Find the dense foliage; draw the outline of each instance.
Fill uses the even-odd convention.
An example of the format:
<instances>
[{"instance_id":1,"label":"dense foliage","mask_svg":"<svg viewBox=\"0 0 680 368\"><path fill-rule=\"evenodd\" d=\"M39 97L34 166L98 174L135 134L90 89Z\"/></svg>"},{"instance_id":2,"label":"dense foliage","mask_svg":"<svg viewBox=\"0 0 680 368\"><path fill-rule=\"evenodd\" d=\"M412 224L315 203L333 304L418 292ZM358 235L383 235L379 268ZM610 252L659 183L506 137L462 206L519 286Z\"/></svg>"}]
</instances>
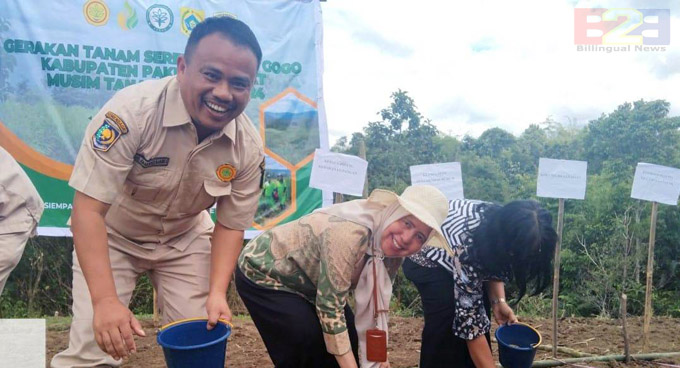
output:
<instances>
[{"instance_id":1,"label":"dense foliage","mask_svg":"<svg viewBox=\"0 0 680 368\"><path fill-rule=\"evenodd\" d=\"M630 193L635 166L639 161L680 168L680 119L668 116L669 104L663 101L625 103L583 127L564 126L551 120L529 126L518 138L499 128L489 129L477 138L466 136L460 140L443 134L426 118L418 112L414 101L404 90L392 94L392 104L378 113L380 120L369 123L363 131L339 140L333 150L358 155L360 142L364 141L367 150L369 189L380 187L400 191L409 184L409 165L455 161L461 162L466 197L502 203L517 199L536 198L551 210L556 223L557 200L535 197L538 157L588 161L588 187L585 201L566 200L560 298L562 314L617 316L619 296L624 290L629 296L629 312L640 315L643 311L645 273L651 204L631 199ZM72 239L39 238L31 241L21 262L11 277L0 302L1 317L39 316L56 313L69 314ZM675 206L660 205L656 235L653 303L656 314L680 316L680 210ZM395 309L405 313L419 314L418 292L401 276L395 286ZM547 289L546 294L521 300L520 312L549 316L551 292ZM151 313L151 285L145 278L133 295L132 309L139 313Z\"/></svg>"},{"instance_id":2,"label":"dense foliage","mask_svg":"<svg viewBox=\"0 0 680 368\"><path fill-rule=\"evenodd\" d=\"M568 315L617 315L620 294L625 291L629 296L629 312L642 314L644 302L645 276L651 203L630 199L630 193L636 164L641 161L680 168L680 118L668 116L669 104L663 101L624 103L614 111L590 122L584 127L564 126L550 119L538 124L531 124L518 138L499 128L488 129L477 138L466 136L460 140L443 134L418 112L414 102L405 91L393 92L391 105L379 112L380 120L369 123L363 131L339 140L333 150L357 155L362 139L366 144L369 189L381 187L400 191L410 183L409 165L456 161L461 162L465 197L502 203L518 199L535 198L552 211L555 224L557 216L557 200L535 197L539 157L588 161L588 183L586 200L566 200L560 295L561 310ZM680 232L680 212L676 206L660 205L656 233L654 280L654 313L680 316ZM418 314L417 295L407 281L399 280L396 290L399 307ZM519 306L527 312L549 315L551 293L549 289L546 295L528 299Z\"/></svg>"}]
</instances>

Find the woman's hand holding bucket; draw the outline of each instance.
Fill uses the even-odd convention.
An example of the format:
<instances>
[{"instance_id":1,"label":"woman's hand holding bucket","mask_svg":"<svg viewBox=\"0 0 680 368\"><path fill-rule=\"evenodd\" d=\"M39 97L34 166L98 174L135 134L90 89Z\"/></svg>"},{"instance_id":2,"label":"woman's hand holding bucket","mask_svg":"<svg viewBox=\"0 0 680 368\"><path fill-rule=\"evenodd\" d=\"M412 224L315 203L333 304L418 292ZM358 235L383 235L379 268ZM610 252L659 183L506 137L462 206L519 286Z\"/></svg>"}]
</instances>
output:
<instances>
[{"instance_id":1,"label":"woman's hand holding bucket","mask_svg":"<svg viewBox=\"0 0 680 368\"><path fill-rule=\"evenodd\" d=\"M515 315L511 307L505 302L501 302L493 305L492 309L495 321L498 325L511 324L518 322L518 318Z\"/></svg>"},{"instance_id":2,"label":"woman's hand holding bucket","mask_svg":"<svg viewBox=\"0 0 680 368\"><path fill-rule=\"evenodd\" d=\"M136 352L136 348L133 335L146 336L146 335L139 322L134 316L132 312L119 301L117 297L108 297L97 301L93 306L94 313L93 320L93 326L95 339L101 350L109 354L116 360L127 357L132 353Z\"/></svg>"},{"instance_id":3,"label":"woman's hand holding bucket","mask_svg":"<svg viewBox=\"0 0 680 368\"><path fill-rule=\"evenodd\" d=\"M499 325L511 324L519 322L512 309L505 300L505 295L504 282L499 280L490 280L486 282L489 291L487 291L495 321Z\"/></svg>"},{"instance_id":4,"label":"woman's hand holding bucket","mask_svg":"<svg viewBox=\"0 0 680 368\"><path fill-rule=\"evenodd\" d=\"M226 300L226 295L221 293L211 292L208 297L206 304L206 309L208 316L207 329L211 330L215 327L219 320L224 320L230 322L232 318L232 314L230 309Z\"/></svg>"}]
</instances>

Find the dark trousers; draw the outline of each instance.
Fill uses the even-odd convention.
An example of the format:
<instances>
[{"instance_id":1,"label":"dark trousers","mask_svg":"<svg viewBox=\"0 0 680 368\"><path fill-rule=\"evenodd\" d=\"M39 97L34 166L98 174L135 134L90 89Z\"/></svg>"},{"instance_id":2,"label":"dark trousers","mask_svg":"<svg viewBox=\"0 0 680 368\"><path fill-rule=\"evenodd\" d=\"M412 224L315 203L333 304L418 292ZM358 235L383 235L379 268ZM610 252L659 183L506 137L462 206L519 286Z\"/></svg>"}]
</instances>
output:
<instances>
[{"instance_id":1,"label":"dark trousers","mask_svg":"<svg viewBox=\"0 0 680 368\"><path fill-rule=\"evenodd\" d=\"M247 278L237 267L235 281L238 293L246 306L276 368L302 368L339 367L334 356L327 352L320 323L314 305L299 295L288 292L269 289L257 285ZM353 353L358 362L358 339L354 321L354 316L350 307L346 305L344 312Z\"/></svg>"},{"instance_id":2,"label":"dark trousers","mask_svg":"<svg viewBox=\"0 0 680 368\"><path fill-rule=\"evenodd\" d=\"M468 350L466 341L454 335L452 329L455 310L454 283L453 276L444 267L429 268L423 267L413 262L407 258L402 266L405 276L416 285L422 301L424 316L424 326L422 334L420 361L419 368L437 368L466 367L475 368Z\"/></svg>"}]
</instances>

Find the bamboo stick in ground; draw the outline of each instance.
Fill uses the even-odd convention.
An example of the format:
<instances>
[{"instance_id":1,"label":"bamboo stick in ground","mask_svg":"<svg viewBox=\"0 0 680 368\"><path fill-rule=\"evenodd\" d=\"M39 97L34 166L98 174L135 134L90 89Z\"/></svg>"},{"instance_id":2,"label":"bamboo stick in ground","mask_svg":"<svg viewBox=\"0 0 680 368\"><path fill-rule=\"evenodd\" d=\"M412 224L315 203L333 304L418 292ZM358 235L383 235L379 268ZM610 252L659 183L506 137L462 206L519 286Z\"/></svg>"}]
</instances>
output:
<instances>
[{"instance_id":1,"label":"bamboo stick in ground","mask_svg":"<svg viewBox=\"0 0 680 368\"><path fill-rule=\"evenodd\" d=\"M590 357L595 356L594 354L584 353L586 352L581 352L577 350L565 347L558 347L556 351L575 357ZM547 344L542 344L535 348L539 350L548 351L553 351L553 345ZM494 336L491 339L493 343L498 343Z\"/></svg>"},{"instance_id":2,"label":"bamboo stick in ground","mask_svg":"<svg viewBox=\"0 0 680 368\"><path fill-rule=\"evenodd\" d=\"M624 354L626 363L630 363L631 358L630 357L630 349L628 336L627 329L627 295L624 293L621 298L621 312L622 326L624 342Z\"/></svg>"},{"instance_id":3,"label":"bamboo stick in ground","mask_svg":"<svg viewBox=\"0 0 680 368\"><path fill-rule=\"evenodd\" d=\"M645 300L643 324L643 350L647 351L649 345L650 325L653 312L652 306L653 286L653 264L654 256L655 236L657 217L657 202L652 202L650 232L648 250L648 254L646 274L646 285Z\"/></svg>"},{"instance_id":4,"label":"bamboo stick in ground","mask_svg":"<svg viewBox=\"0 0 680 368\"><path fill-rule=\"evenodd\" d=\"M583 352L573 349L561 346L560 346L556 348L558 352L566 354L575 357L592 357L596 355L592 354L591 354ZM551 351L553 350L553 346L549 344L542 344L537 347L537 349L547 351Z\"/></svg>"},{"instance_id":5,"label":"bamboo stick in ground","mask_svg":"<svg viewBox=\"0 0 680 368\"><path fill-rule=\"evenodd\" d=\"M157 293L155 288L153 288L153 320L154 328L158 328L160 325L159 321L160 322L158 306L157 299Z\"/></svg>"},{"instance_id":6,"label":"bamboo stick in ground","mask_svg":"<svg viewBox=\"0 0 680 368\"><path fill-rule=\"evenodd\" d=\"M564 199L560 197L558 204L557 240L554 258L553 292L552 307L553 329L553 357L557 357L558 339L558 302L559 288L560 266L560 258L562 238L564 213Z\"/></svg>"},{"instance_id":7,"label":"bamboo stick in ground","mask_svg":"<svg viewBox=\"0 0 680 368\"><path fill-rule=\"evenodd\" d=\"M534 368L539 368L552 367L575 363L580 363L596 361L625 361L625 355L606 355L604 356L583 357L577 358L569 358L557 360L550 359L539 361L535 361L532 366ZM633 360L652 360L666 358L672 358L680 356L680 352L671 352L667 353L656 353L634 354L630 356Z\"/></svg>"}]
</instances>

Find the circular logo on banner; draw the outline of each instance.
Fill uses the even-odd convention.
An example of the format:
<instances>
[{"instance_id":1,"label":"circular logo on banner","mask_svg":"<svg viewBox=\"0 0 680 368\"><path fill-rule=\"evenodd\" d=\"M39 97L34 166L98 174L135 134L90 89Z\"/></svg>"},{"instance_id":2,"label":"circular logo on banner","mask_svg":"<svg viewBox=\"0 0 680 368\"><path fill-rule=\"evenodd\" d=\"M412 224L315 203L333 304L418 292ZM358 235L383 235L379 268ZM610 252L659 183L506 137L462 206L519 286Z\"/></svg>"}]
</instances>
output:
<instances>
[{"instance_id":1,"label":"circular logo on banner","mask_svg":"<svg viewBox=\"0 0 680 368\"><path fill-rule=\"evenodd\" d=\"M84 17L89 24L96 26L101 26L105 25L108 21L110 12L108 7L103 0L89 0L84 4L83 9Z\"/></svg>"},{"instance_id":2,"label":"circular logo on banner","mask_svg":"<svg viewBox=\"0 0 680 368\"><path fill-rule=\"evenodd\" d=\"M221 165L217 168L216 173L219 179L224 182L228 182L232 180L236 174L236 169L233 165L229 164L225 164Z\"/></svg>"},{"instance_id":3,"label":"circular logo on banner","mask_svg":"<svg viewBox=\"0 0 680 368\"><path fill-rule=\"evenodd\" d=\"M170 8L167 6L159 4L155 4L148 8L146 14L146 19L148 24L150 28L157 32L165 32L170 29L173 25L174 21L174 16Z\"/></svg>"},{"instance_id":4,"label":"circular logo on banner","mask_svg":"<svg viewBox=\"0 0 680 368\"><path fill-rule=\"evenodd\" d=\"M181 7L180 11L181 17L180 24L180 28L181 32L187 36L189 36L194 27L204 20L205 16L205 12L202 10L198 10L186 7Z\"/></svg>"}]
</instances>

